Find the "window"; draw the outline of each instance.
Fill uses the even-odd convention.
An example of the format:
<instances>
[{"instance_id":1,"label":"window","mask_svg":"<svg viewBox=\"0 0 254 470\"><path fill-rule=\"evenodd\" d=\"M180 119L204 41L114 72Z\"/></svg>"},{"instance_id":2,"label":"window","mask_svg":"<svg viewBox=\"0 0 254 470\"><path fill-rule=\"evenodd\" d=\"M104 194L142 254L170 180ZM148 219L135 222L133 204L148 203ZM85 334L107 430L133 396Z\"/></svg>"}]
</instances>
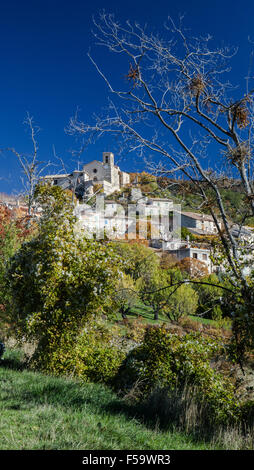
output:
<instances>
[{"instance_id":1,"label":"window","mask_svg":"<svg viewBox=\"0 0 254 470\"><path fill-rule=\"evenodd\" d=\"M193 258L196 259L198 258L198 254L197 253L193 253Z\"/></svg>"},{"instance_id":2,"label":"window","mask_svg":"<svg viewBox=\"0 0 254 470\"><path fill-rule=\"evenodd\" d=\"M203 260L207 260L207 254L202 254L202 258Z\"/></svg>"},{"instance_id":3,"label":"window","mask_svg":"<svg viewBox=\"0 0 254 470\"><path fill-rule=\"evenodd\" d=\"M105 163L108 163L108 158L110 157L106 156L105 159Z\"/></svg>"},{"instance_id":4,"label":"window","mask_svg":"<svg viewBox=\"0 0 254 470\"><path fill-rule=\"evenodd\" d=\"M97 177L95 177L94 176L93 181L97 181Z\"/></svg>"},{"instance_id":5,"label":"window","mask_svg":"<svg viewBox=\"0 0 254 470\"><path fill-rule=\"evenodd\" d=\"M58 180L56 179L54 179L54 183L52 184L57 185L58 184Z\"/></svg>"},{"instance_id":6,"label":"window","mask_svg":"<svg viewBox=\"0 0 254 470\"><path fill-rule=\"evenodd\" d=\"M97 173L97 169L95 169L97 168L93 169L93 173Z\"/></svg>"}]
</instances>

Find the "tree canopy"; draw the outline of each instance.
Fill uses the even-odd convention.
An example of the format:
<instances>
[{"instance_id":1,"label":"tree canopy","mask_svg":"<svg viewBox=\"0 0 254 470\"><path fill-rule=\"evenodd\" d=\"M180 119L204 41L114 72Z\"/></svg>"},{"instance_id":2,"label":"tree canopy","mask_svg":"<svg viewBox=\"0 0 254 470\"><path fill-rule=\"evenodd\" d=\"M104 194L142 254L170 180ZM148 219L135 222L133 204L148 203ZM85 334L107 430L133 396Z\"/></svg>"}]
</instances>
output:
<instances>
[{"instance_id":1,"label":"tree canopy","mask_svg":"<svg viewBox=\"0 0 254 470\"><path fill-rule=\"evenodd\" d=\"M18 336L38 340L37 354L39 362L50 365L50 356L63 337L74 340L83 324L93 314L103 311L103 307L110 301L110 296L120 275L119 260L111 247L95 240L85 240L75 229L75 219L72 214L71 196L58 187L41 186L36 191L36 201L43 206L44 211L40 221L38 233L29 241L23 244L10 261L8 272L8 284L12 299L10 314L11 321Z\"/></svg>"}]
</instances>

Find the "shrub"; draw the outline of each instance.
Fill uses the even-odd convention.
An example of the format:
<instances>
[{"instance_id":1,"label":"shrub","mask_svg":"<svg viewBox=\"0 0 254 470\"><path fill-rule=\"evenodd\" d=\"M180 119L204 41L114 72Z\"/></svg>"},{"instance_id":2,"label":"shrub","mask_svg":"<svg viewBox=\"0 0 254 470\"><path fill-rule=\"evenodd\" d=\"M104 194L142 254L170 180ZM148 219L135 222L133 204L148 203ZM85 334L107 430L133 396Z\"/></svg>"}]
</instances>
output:
<instances>
[{"instance_id":1,"label":"shrub","mask_svg":"<svg viewBox=\"0 0 254 470\"><path fill-rule=\"evenodd\" d=\"M168 394L173 393L176 389L180 390L187 386L191 388L193 399L209 410L209 417L210 421L225 422L238 417L238 407L234 395L233 385L229 380L213 370L209 362L220 352L221 348L218 343L195 333L188 334L183 337L171 333L164 328L151 327L147 329L142 345L130 352L120 369L115 381L115 387L126 395L138 382L137 400L145 400L157 389L166 389Z\"/></svg>"},{"instance_id":2,"label":"shrub","mask_svg":"<svg viewBox=\"0 0 254 470\"><path fill-rule=\"evenodd\" d=\"M242 404L240 409L241 413L241 418L243 423L248 426L252 426L253 428L254 416L254 400L249 400L243 403Z\"/></svg>"},{"instance_id":3,"label":"shrub","mask_svg":"<svg viewBox=\"0 0 254 470\"><path fill-rule=\"evenodd\" d=\"M76 339L75 347L71 338L69 342L66 336L57 349L52 354L51 363L51 367L56 375L63 374L70 374L78 377L85 381L109 383L116 374L125 355L117 343L118 332L116 327L109 329L105 322L92 317L87 323L80 334Z\"/></svg>"},{"instance_id":4,"label":"shrub","mask_svg":"<svg viewBox=\"0 0 254 470\"><path fill-rule=\"evenodd\" d=\"M111 382L113 378L116 374L125 356L124 352L120 350L115 343L115 339L116 331L109 331L102 322L96 322L98 323L89 324L82 332L78 339L75 354L76 352L76 373L84 380L89 380L95 382L100 382L107 383Z\"/></svg>"},{"instance_id":5,"label":"shrub","mask_svg":"<svg viewBox=\"0 0 254 470\"><path fill-rule=\"evenodd\" d=\"M188 236L190 241L195 241L195 237L186 227L182 226L181 229L181 238L185 240L187 240L187 238Z\"/></svg>"},{"instance_id":6,"label":"shrub","mask_svg":"<svg viewBox=\"0 0 254 470\"><path fill-rule=\"evenodd\" d=\"M138 317L130 321L129 321L125 324L126 330L125 337L137 343L141 343L143 341L145 333L147 326L142 316L138 316Z\"/></svg>"}]
</instances>

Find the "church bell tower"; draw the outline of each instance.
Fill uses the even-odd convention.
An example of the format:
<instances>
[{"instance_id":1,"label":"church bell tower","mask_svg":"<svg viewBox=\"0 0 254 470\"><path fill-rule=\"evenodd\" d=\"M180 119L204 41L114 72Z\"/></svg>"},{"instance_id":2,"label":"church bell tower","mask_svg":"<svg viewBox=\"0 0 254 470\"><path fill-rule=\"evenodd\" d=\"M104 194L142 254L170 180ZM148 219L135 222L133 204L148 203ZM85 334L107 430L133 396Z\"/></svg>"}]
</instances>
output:
<instances>
[{"instance_id":1,"label":"church bell tower","mask_svg":"<svg viewBox=\"0 0 254 470\"><path fill-rule=\"evenodd\" d=\"M114 167L114 154L111 152L103 152L103 165L106 167L107 164L109 167Z\"/></svg>"}]
</instances>

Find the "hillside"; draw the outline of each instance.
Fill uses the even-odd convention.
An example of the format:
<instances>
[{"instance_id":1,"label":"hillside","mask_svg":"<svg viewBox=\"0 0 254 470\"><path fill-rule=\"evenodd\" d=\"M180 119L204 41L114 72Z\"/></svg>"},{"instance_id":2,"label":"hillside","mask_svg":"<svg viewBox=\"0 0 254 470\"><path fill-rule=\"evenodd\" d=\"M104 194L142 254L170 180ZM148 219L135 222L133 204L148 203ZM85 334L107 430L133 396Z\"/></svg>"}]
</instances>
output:
<instances>
[{"instance_id":1,"label":"hillside","mask_svg":"<svg viewBox=\"0 0 254 470\"><path fill-rule=\"evenodd\" d=\"M190 181L184 180L175 180L171 178L163 177L157 177L151 174L144 172L140 173L131 173L130 178L131 184L127 187L108 196L111 199L120 200L123 205L123 194L127 200L130 199L131 187L140 188L144 196L155 198L167 198L173 200L174 203L181 204L182 210L190 211L194 210L199 213L198 208L202 202L202 198L198 195L194 186ZM227 179L218 184L226 211L229 216L234 223L239 223L246 208L246 203L242 187L238 180L231 180ZM248 217L248 225L254 225L254 217ZM203 206L202 211L204 213L210 213Z\"/></svg>"}]
</instances>

